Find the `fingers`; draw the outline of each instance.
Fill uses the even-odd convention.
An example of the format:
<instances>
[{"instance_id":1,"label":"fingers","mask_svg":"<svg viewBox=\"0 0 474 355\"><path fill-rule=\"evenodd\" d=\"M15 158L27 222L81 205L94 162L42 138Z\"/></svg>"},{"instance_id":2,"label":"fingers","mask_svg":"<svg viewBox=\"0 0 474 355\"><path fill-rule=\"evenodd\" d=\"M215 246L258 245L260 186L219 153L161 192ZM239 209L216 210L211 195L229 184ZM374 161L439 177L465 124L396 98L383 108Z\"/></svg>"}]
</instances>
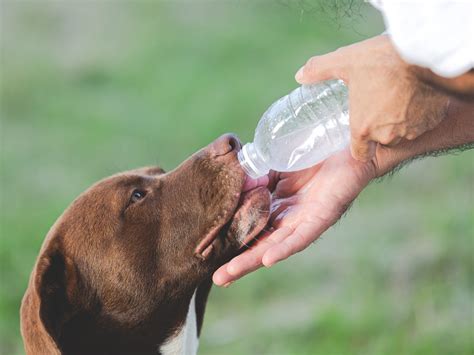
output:
<instances>
[{"instance_id":1,"label":"fingers","mask_svg":"<svg viewBox=\"0 0 474 355\"><path fill-rule=\"evenodd\" d=\"M299 69L295 76L296 81L301 84L306 84L337 78L344 79L342 76L341 68L347 57L340 55L340 49L335 51L321 56L315 56L309 59L304 66Z\"/></svg>"},{"instance_id":2,"label":"fingers","mask_svg":"<svg viewBox=\"0 0 474 355\"><path fill-rule=\"evenodd\" d=\"M354 159L359 161L366 162L370 160L374 157L376 149L376 142L372 141L367 138L363 136L358 135L356 136L352 135L351 142L351 153Z\"/></svg>"},{"instance_id":3,"label":"fingers","mask_svg":"<svg viewBox=\"0 0 474 355\"><path fill-rule=\"evenodd\" d=\"M307 169L296 172L292 172L280 173L279 180L276 184L273 192L275 197L279 198L284 197L292 196L296 194L305 184L307 184L320 168L319 163L318 165L311 167Z\"/></svg>"},{"instance_id":4,"label":"fingers","mask_svg":"<svg viewBox=\"0 0 474 355\"><path fill-rule=\"evenodd\" d=\"M279 243L267 250L263 256L262 261L263 265L269 267L305 249L325 231L329 226L325 223L318 223L304 222L295 229L292 234Z\"/></svg>"},{"instance_id":5,"label":"fingers","mask_svg":"<svg viewBox=\"0 0 474 355\"><path fill-rule=\"evenodd\" d=\"M233 259L228 263L219 268L213 275L213 282L219 286L225 286L251 272L256 270L262 266L262 258L265 252L274 245L280 242L290 235L292 230L286 227L284 227L277 230L271 234L263 237L254 247L244 252Z\"/></svg>"},{"instance_id":6,"label":"fingers","mask_svg":"<svg viewBox=\"0 0 474 355\"><path fill-rule=\"evenodd\" d=\"M382 145L384 145L390 147L391 147L395 146L401 142L402 138L401 136L398 136L394 138L389 141L388 143Z\"/></svg>"},{"instance_id":7,"label":"fingers","mask_svg":"<svg viewBox=\"0 0 474 355\"><path fill-rule=\"evenodd\" d=\"M262 237L256 246L236 257L230 261L226 271L237 279L256 269L262 265L262 258L265 252L274 245L285 239L289 235L291 234L291 229L287 227L282 227L266 237Z\"/></svg>"},{"instance_id":8,"label":"fingers","mask_svg":"<svg viewBox=\"0 0 474 355\"><path fill-rule=\"evenodd\" d=\"M214 273L212 279L215 285L225 287L229 285L232 280L232 276L228 274L226 270L228 265L228 263L226 263L217 270Z\"/></svg>"}]
</instances>

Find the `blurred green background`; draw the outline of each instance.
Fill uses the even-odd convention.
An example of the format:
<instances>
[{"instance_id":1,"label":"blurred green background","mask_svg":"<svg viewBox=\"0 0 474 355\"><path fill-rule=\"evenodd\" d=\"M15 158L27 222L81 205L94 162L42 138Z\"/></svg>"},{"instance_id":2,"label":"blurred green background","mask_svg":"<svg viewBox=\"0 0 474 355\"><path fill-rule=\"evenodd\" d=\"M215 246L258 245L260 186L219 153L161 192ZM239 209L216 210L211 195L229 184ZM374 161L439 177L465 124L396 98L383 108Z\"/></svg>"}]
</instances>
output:
<instances>
[{"instance_id":1,"label":"blurred green background","mask_svg":"<svg viewBox=\"0 0 474 355\"><path fill-rule=\"evenodd\" d=\"M0 353L22 354L18 310L31 270L45 234L67 205L82 191L100 178L127 169L156 163L168 170L224 132L233 131L245 141L251 139L257 120L269 104L296 86L293 75L308 57L378 34L384 29L380 15L368 5L357 1L135 1L1 1L1 138ZM474 354L474 266L473 211L474 152L464 154L415 162L388 180L369 186L355 203L350 213L311 248L268 270L260 270L226 289L214 288L208 306L200 350L201 354Z\"/></svg>"}]
</instances>

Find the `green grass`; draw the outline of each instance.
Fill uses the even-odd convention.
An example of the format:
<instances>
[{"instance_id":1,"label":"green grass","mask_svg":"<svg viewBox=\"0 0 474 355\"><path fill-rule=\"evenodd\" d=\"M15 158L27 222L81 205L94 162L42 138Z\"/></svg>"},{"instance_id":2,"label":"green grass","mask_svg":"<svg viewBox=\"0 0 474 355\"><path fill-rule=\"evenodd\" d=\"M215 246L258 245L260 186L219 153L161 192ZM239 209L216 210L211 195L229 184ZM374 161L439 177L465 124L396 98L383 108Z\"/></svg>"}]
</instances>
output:
<instances>
[{"instance_id":1,"label":"green grass","mask_svg":"<svg viewBox=\"0 0 474 355\"><path fill-rule=\"evenodd\" d=\"M329 12L300 11L298 5L285 6L289 1L227 1L133 2L63 2L3 1L0 6L1 42L0 82L1 86L1 125L0 354L22 354L18 313L20 301L44 235L66 206L83 190L102 177L134 167L159 163L168 170L222 133L232 131L245 140L251 139L258 118L272 101L296 86L292 74L313 54L322 53L381 32L380 16L366 5L360 9L363 19L333 21ZM474 153L468 151L460 155L426 160L412 164L392 178L366 188L348 215L311 248L268 270L261 270L225 289L212 289L201 345L201 354L472 354L474 350L474 273L473 209Z\"/></svg>"}]
</instances>

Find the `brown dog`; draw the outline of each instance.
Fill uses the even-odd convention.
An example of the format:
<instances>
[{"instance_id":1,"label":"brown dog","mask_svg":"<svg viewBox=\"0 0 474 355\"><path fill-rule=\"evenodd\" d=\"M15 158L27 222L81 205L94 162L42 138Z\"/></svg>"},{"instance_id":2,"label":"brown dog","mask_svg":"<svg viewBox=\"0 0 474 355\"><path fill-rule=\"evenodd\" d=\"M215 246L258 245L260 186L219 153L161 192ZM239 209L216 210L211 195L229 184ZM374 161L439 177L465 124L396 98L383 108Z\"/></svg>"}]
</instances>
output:
<instances>
[{"instance_id":1,"label":"brown dog","mask_svg":"<svg viewBox=\"0 0 474 355\"><path fill-rule=\"evenodd\" d=\"M21 329L27 354L156 354L197 352L197 335L199 335L213 271L236 254L263 229L268 220L270 197L268 190L261 186L241 194L246 179L235 157L241 143L234 137L227 134L194 155L169 174L158 168L145 168L122 173L100 181L77 198L52 227L45 240L33 271L21 308Z\"/></svg>"}]
</instances>

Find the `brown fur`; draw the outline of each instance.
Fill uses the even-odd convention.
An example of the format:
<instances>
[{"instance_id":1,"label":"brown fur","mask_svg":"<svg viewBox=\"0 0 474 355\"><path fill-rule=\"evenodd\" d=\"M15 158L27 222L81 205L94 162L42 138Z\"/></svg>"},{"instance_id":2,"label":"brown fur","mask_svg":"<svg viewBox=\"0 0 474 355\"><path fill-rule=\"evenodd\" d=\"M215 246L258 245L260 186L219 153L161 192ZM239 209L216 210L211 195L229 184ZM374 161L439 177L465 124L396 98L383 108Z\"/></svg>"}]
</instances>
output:
<instances>
[{"instance_id":1,"label":"brown fur","mask_svg":"<svg viewBox=\"0 0 474 355\"><path fill-rule=\"evenodd\" d=\"M158 168L145 168L122 173L100 181L78 197L56 222L47 235L34 268L21 308L21 329L27 354L157 354L160 345L183 324L193 292L198 288L196 306L199 331L202 323L206 301L211 285L210 278L214 270L239 252L241 246L234 227L247 217L257 220L244 222L252 228L247 234L257 233L268 220L269 192L264 189L253 194L255 210L237 214L240 192L245 179L236 159L236 152L240 145L233 136L223 136L206 148L198 152L169 174ZM212 251L202 256L203 239L211 237ZM137 200L131 197L135 191L146 192L145 197Z\"/></svg>"}]
</instances>

